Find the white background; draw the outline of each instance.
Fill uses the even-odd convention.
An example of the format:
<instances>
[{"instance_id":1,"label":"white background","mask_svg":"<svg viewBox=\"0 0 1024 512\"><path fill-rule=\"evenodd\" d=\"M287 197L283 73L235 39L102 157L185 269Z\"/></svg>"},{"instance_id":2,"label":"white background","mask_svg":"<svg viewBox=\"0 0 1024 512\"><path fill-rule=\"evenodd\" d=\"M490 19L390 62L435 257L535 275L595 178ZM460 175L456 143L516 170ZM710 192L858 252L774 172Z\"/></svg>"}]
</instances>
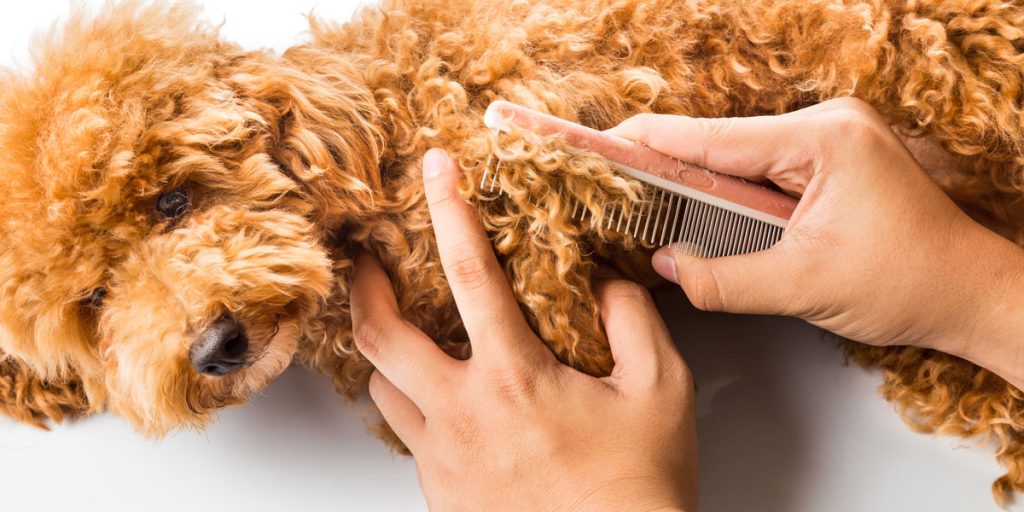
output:
<instances>
[{"instance_id":1,"label":"white background","mask_svg":"<svg viewBox=\"0 0 1024 512\"><path fill-rule=\"evenodd\" d=\"M989 495L989 483L1000 474L989 448L950 438L933 438L911 433L875 391L879 376L843 365L834 341L797 320L705 314L694 311L676 290L660 291L659 304L697 380L701 461L701 508L705 511L974 511L997 510ZM336 396L324 377L292 368L251 404L223 412L214 426L205 433L183 432L155 442L140 437L118 419L105 414L46 432L0 420L0 510L213 510L424 510L412 460L391 454L363 428L364 403L353 405ZM300 40L306 23L302 15L315 6L318 16L344 20L354 8L354 2L245 2L207 1L207 18L224 22L223 35L248 47L284 48ZM25 63L30 34L68 12L65 1L8 2L0 19L0 64Z\"/></svg>"}]
</instances>

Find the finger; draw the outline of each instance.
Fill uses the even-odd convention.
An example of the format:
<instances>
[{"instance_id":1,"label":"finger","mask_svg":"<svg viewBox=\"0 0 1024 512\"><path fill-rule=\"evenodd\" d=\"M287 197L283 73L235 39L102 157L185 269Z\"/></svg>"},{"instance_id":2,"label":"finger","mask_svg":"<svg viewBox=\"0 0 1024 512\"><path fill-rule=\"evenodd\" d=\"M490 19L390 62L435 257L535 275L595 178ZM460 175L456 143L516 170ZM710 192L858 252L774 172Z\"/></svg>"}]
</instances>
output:
<instances>
[{"instance_id":1,"label":"finger","mask_svg":"<svg viewBox=\"0 0 1024 512\"><path fill-rule=\"evenodd\" d=\"M662 247L653 255L652 266L664 278L680 285L693 305L702 310L757 314L794 315L799 283L794 283L794 277L802 273L794 268L801 264L799 258L791 257L783 247L777 245L770 250L755 253L710 259L694 257L678 251L670 247Z\"/></svg>"},{"instance_id":2,"label":"finger","mask_svg":"<svg viewBox=\"0 0 1024 512\"><path fill-rule=\"evenodd\" d=\"M425 420L423 414L413 401L383 375L378 370L371 375L369 382L369 394L383 417L394 432L412 453L417 452L418 441L422 436Z\"/></svg>"},{"instance_id":3,"label":"finger","mask_svg":"<svg viewBox=\"0 0 1024 512\"><path fill-rule=\"evenodd\" d=\"M473 358L489 358L495 356L505 360L508 353L521 355L546 350L539 342L527 343L521 341L537 340L525 320L479 220L471 206L462 198L457 189L459 174L457 166L443 150L431 149L423 158L424 186L442 265L473 347Z\"/></svg>"},{"instance_id":4,"label":"finger","mask_svg":"<svg viewBox=\"0 0 1024 512\"><path fill-rule=\"evenodd\" d=\"M357 257L353 272L350 298L354 340L359 350L378 370L407 395L422 409L430 408L430 401L446 394L444 390L448 384L447 379L457 371L457 361L449 357L418 329L401 317L389 278L377 259L365 251Z\"/></svg>"},{"instance_id":5,"label":"finger","mask_svg":"<svg viewBox=\"0 0 1024 512\"><path fill-rule=\"evenodd\" d=\"M666 327L647 290L638 284L616 277L595 279L595 294L599 305L601 317L615 362L611 377L620 379L654 378L661 372L661 368L674 357L679 358Z\"/></svg>"},{"instance_id":6,"label":"finger","mask_svg":"<svg viewBox=\"0 0 1024 512\"><path fill-rule=\"evenodd\" d=\"M683 161L723 173L754 180L769 179L788 191L797 194L802 193L813 172L812 152L802 146L800 117L787 115L732 118L696 118L673 115L641 114L628 119L607 132L637 142Z\"/></svg>"}]
</instances>

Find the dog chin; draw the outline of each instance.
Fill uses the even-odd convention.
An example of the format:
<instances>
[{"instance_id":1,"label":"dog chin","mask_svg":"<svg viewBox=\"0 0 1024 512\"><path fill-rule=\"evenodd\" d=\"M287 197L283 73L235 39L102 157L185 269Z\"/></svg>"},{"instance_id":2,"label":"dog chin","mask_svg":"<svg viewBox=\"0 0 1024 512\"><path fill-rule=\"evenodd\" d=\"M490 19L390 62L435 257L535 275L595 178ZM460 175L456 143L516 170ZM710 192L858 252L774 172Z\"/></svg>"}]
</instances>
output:
<instances>
[{"instance_id":1,"label":"dog chin","mask_svg":"<svg viewBox=\"0 0 1024 512\"><path fill-rule=\"evenodd\" d=\"M189 410L197 417L199 421L189 423L202 425L206 424L213 412L224 407L241 403L263 389L289 366L297 349L300 332L299 322L293 319L284 319L276 322L268 340L250 356L250 362L238 372L224 376L196 376L192 386L186 396Z\"/></svg>"},{"instance_id":2,"label":"dog chin","mask_svg":"<svg viewBox=\"0 0 1024 512\"><path fill-rule=\"evenodd\" d=\"M160 438L172 431L191 428L201 430L211 422L216 412L222 408L243 403L256 393L263 389L289 366L298 347L301 330L298 319L279 319L268 340L252 354L250 364L234 373L220 377L198 375L190 368L177 370L178 375L169 379L180 384L152 393L135 394L133 398L113 396L112 408L115 413L129 420L141 434L154 438ZM156 380L168 382L159 376L155 376ZM136 393L143 390L134 387Z\"/></svg>"},{"instance_id":3,"label":"dog chin","mask_svg":"<svg viewBox=\"0 0 1024 512\"><path fill-rule=\"evenodd\" d=\"M301 332L298 321L294 319L285 319L278 322L275 332L265 347L255 358L253 362L239 374L231 389L233 395L244 399L261 390L286 369L290 365L297 350Z\"/></svg>"}]
</instances>

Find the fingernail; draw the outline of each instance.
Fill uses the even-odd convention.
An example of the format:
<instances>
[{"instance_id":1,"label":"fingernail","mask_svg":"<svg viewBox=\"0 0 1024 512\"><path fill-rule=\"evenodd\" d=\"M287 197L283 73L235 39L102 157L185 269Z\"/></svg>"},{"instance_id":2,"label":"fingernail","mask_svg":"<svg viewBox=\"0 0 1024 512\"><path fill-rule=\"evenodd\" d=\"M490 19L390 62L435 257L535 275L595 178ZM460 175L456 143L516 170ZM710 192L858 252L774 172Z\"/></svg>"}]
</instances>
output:
<instances>
[{"instance_id":1,"label":"fingernail","mask_svg":"<svg viewBox=\"0 0 1024 512\"><path fill-rule=\"evenodd\" d=\"M658 250L653 256L652 261L652 265L654 269L661 277L674 283L678 284L677 264L676 259L671 248L667 246Z\"/></svg>"},{"instance_id":2,"label":"fingernail","mask_svg":"<svg viewBox=\"0 0 1024 512\"><path fill-rule=\"evenodd\" d=\"M432 148L425 153L422 164L424 178L430 179L439 175L442 171L448 157L446 152L442 149L438 148Z\"/></svg>"}]
</instances>

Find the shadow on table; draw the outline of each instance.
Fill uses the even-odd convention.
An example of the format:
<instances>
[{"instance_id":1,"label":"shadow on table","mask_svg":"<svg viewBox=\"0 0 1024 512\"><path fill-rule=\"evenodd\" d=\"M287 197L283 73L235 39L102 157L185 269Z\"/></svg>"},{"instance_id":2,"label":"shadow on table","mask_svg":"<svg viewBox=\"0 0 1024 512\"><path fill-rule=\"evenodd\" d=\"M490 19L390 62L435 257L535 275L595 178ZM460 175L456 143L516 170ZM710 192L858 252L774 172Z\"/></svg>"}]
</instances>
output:
<instances>
[{"instance_id":1,"label":"shadow on table","mask_svg":"<svg viewBox=\"0 0 1024 512\"><path fill-rule=\"evenodd\" d=\"M700 510L757 510L766 512L795 510L803 482L810 480L805 476L807 452L811 448L799 418L798 394L784 383L790 378L785 373L801 365L783 359L796 357L835 364L841 356L835 344L827 340L819 330L799 320L773 317L745 316L700 312L693 308L677 288L656 290L656 301L684 358L690 367L697 385L697 409L700 446ZM782 344L801 346L801 350L779 350Z\"/></svg>"}]
</instances>

